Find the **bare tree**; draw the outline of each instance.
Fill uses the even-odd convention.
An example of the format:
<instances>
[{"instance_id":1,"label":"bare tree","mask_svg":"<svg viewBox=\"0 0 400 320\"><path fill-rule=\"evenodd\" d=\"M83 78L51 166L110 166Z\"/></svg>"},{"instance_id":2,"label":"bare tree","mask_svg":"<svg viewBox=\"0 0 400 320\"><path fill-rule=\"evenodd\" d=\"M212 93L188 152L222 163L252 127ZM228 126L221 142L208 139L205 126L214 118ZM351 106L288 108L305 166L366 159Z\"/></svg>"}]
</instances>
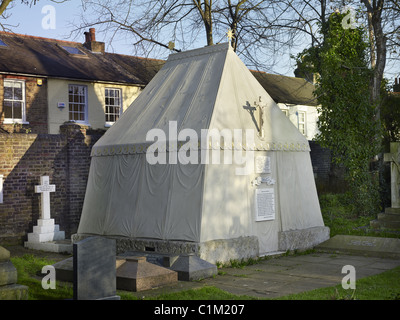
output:
<instances>
[{"instance_id":1,"label":"bare tree","mask_svg":"<svg viewBox=\"0 0 400 320\"><path fill-rule=\"evenodd\" d=\"M176 46L172 48L176 51L189 49L196 41L198 47L199 41L205 41L205 45L211 45L223 41L227 41L227 32L229 28L234 36L231 40L232 47L236 50L241 47L240 53L246 54L255 64L256 60L252 58L258 55L251 51L257 42L264 44L271 39L265 32L270 22L268 17L275 4L280 2L273 0L183 0L179 1L173 0L148 0L144 2L136 0L122 0L118 1L112 0L103 1L97 0L82 0L83 15L81 24L76 27L75 32L81 32L85 28L95 26L99 28L99 32L107 32L107 37L110 41L123 37L130 37L137 54L144 55L158 48L171 49L171 41Z\"/></svg>"},{"instance_id":2,"label":"bare tree","mask_svg":"<svg viewBox=\"0 0 400 320\"><path fill-rule=\"evenodd\" d=\"M145 55L158 50L154 55L162 57L170 50L178 51L201 45L210 45L226 40L226 33L229 28L233 35L231 42L232 47L245 61L248 66L265 70L271 68L276 62L276 58L292 50L299 52L309 46L320 46L323 42L323 36L329 14L347 4L365 12L365 19L369 13L371 29L370 34L373 46L371 58L376 65L374 69L378 79L385 67L383 61L386 54L383 40L389 41L392 46L399 43L398 28L399 0L329 0L179 0L148 0L144 1L134 0L82 0L83 15L81 24L75 27L75 32L81 33L84 28L96 26L99 32L105 32L108 40L130 39L136 54Z\"/></svg>"},{"instance_id":3,"label":"bare tree","mask_svg":"<svg viewBox=\"0 0 400 320\"><path fill-rule=\"evenodd\" d=\"M2 0L0 3L0 15L3 15L4 12L11 2L13 0Z\"/></svg>"}]
</instances>

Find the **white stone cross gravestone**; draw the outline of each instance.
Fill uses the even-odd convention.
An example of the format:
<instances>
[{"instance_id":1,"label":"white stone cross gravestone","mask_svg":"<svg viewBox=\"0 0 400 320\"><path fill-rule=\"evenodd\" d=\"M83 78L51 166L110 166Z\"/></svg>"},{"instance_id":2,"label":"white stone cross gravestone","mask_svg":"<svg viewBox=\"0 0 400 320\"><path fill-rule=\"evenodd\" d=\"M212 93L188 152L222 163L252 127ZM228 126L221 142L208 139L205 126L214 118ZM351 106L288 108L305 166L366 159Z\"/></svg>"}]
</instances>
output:
<instances>
[{"instance_id":1,"label":"white stone cross gravestone","mask_svg":"<svg viewBox=\"0 0 400 320\"><path fill-rule=\"evenodd\" d=\"M390 153L384 154L384 161L391 163L391 208L400 208L400 151L400 142L390 142Z\"/></svg>"},{"instance_id":2,"label":"white stone cross gravestone","mask_svg":"<svg viewBox=\"0 0 400 320\"><path fill-rule=\"evenodd\" d=\"M41 193L41 217L38 221L38 225L33 227L33 233L28 233L28 243L38 243L65 239L65 235L64 231L59 231L59 225L54 224L54 219L51 219L50 210L50 193L55 191L55 185L49 185L49 176L42 176L40 180L41 180L41 185L35 186L35 193Z\"/></svg>"},{"instance_id":3,"label":"white stone cross gravestone","mask_svg":"<svg viewBox=\"0 0 400 320\"><path fill-rule=\"evenodd\" d=\"M49 177L47 176L43 176L39 179L41 180L41 185L39 185L35 186L35 193L41 193L41 219L50 219L50 193L55 191L56 190L55 185L50 185L49 182Z\"/></svg>"}]
</instances>

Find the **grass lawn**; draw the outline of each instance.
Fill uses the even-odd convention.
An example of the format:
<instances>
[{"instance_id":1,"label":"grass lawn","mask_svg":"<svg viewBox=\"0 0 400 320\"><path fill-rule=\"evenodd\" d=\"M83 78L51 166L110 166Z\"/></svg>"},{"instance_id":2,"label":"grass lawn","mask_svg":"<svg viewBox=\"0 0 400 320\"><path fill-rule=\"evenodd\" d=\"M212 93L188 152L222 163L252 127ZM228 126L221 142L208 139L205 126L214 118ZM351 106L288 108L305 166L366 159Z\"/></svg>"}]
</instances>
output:
<instances>
[{"instance_id":1,"label":"grass lawn","mask_svg":"<svg viewBox=\"0 0 400 320\"><path fill-rule=\"evenodd\" d=\"M372 276L357 280L355 290L346 290L342 289L341 285L313 290L307 292L280 297L274 300L343 300L351 299L362 300L400 300L400 267ZM56 290L49 289L45 290L42 287L42 279L45 275L40 273L43 266L53 264L55 261L37 257L33 255L25 255L21 257L15 257L11 259L18 271L18 283L29 287L29 300L48 300L71 299L73 295L72 283L56 282ZM259 300L249 296L238 296L212 286L205 287L160 295L149 299L162 300ZM137 300L136 296L126 291L118 291L117 294L124 300Z\"/></svg>"}]
</instances>

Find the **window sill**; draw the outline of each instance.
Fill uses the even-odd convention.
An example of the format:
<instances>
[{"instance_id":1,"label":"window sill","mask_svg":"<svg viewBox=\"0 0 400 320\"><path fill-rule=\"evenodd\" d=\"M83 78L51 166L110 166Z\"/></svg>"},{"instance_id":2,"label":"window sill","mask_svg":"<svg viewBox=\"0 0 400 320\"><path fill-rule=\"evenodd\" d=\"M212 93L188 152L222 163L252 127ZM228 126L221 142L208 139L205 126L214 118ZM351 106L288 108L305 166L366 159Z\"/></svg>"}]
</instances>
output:
<instances>
[{"instance_id":1,"label":"window sill","mask_svg":"<svg viewBox=\"0 0 400 320\"><path fill-rule=\"evenodd\" d=\"M68 120L68 122L73 123L75 123L79 125L82 125L90 127L91 126L90 123L84 121L72 120Z\"/></svg>"},{"instance_id":2,"label":"window sill","mask_svg":"<svg viewBox=\"0 0 400 320\"><path fill-rule=\"evenodd\" d=\"M29 124L29 122L20 120L18 119L4 119L3 124Z\"/></svg>"},{"instance_id":3,"label":"window sill","mask_svg":"<svg viewBox=\"0 0 400 320\"><path fill-rule=\"evenodd\" d=\"M112 126L115 122L106 122L104 126L106 128L108 128Z\"/></svg>"}]
</instances>

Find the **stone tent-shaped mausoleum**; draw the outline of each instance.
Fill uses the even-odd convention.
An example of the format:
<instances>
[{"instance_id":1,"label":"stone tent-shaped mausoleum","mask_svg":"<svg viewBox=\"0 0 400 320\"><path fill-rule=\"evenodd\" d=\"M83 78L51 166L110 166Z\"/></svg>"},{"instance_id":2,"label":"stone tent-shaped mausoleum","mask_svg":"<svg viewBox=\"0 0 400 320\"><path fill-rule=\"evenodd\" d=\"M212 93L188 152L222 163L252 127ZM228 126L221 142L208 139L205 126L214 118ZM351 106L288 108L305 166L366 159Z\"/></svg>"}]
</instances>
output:
<instances>
[{"instance_id":1,"label":"stone tent-shaped mausoleum","mask_svg":"<svg viewBox=\"0 0 400 320\"><path fill-rule=\"evenodd\" d=\"M284 114L235 53L229 44L225 43L170 55L165 64L130 107L93 147L90 171L80 224L73 242L90 235L108 236L117 239L117 250L148 250L165 253L195 253L201 258L213 263L257 256L278 251L310 248L329 238L329 228L324 226L312 170L308 142Z\"/></svg>"}]
</instances>

